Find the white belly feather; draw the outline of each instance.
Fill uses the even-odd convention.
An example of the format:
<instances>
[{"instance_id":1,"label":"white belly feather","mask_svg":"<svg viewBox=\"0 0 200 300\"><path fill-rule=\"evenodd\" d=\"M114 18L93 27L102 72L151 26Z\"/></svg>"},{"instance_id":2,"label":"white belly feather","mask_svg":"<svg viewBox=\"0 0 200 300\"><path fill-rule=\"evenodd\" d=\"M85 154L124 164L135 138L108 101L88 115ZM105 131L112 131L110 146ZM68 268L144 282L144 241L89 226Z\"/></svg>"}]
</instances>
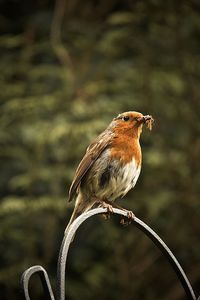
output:
<instances>
[{"instance_id":1,"label":"white belly feather","mask_svg":"<svg viewBox=\"0 0 200 300\"><path fill-rule=\"evenodd\" d=\"M109 200L114 200L115 198L122 197L127 194L127 193L130 189L134 187L138 179L141 169L141 168L136 165L135 159L134 159L129 163L124 166L125 167L120 168L116 177L111 177L109 185L110 185L110 189L112 190L113 195L111 195L111 199Z\"/></svg>"},{"instance_id":2,"label":"white belly feather","mask_svg":"<svg viewBox=\"0 0 200 300\"><path fill-rule=\"evenodd\" d=\"M128 191L135 186L135 185L137 181L141 170L140 166L138 167L135 161L135 159L134 159L129 163L128 163L122 167L120 163L117 161L112 162L112 166L110 170L110 177L108 182L104 187L100 188L99 185L99 180L98 178L98 183L95 179L94 182L96 184L93 185L95 192L96 196L101 198L102 199L108 199L109 201L113 201L117 198L125 196Z\"/></svg>"}]
</instances>

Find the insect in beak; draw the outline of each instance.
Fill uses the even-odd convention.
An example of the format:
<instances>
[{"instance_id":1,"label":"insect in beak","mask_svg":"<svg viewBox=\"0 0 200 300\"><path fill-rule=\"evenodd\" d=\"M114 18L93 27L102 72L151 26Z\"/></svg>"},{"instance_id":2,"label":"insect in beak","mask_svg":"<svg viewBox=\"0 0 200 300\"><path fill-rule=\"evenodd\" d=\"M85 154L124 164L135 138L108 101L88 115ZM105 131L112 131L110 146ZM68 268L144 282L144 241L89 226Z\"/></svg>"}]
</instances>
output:
<instances>
[{"instance_id":1,"label":"insect in beak","mask_svg":"<svg viewBox=\"0 0 200 300\"><path fill-rule=\"evenodd\" d=\"M147 115L137 118L137 121L142 124L142 123L147 125L147 127L150 131L152 128L152 127L154 120L151 115Z\"/></svg>"}]
</instances>

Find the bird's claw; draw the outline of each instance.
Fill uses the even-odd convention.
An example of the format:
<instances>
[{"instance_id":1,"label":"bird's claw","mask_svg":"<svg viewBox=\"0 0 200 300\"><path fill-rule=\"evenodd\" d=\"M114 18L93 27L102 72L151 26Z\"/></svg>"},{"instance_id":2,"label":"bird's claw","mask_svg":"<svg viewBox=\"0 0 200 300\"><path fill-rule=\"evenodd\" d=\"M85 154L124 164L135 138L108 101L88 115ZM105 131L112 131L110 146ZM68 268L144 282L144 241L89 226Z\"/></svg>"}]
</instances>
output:
<instances>
[{"instance_id":1,"label":"bird's claw","mask_svg":"<svg viewBox=\"0 0 200 300\"><path fill-rule=\"evenodd\" d=\"M110 218L110 214L113 214L114 213L113 206L112 205L105 202L103 202L102 205L102 207L107 209L106 219L109 219Z\"/></svg>"},{"instance_id":2,"label":"bird's claw","mask_svg":"<svg viewBox=\"0 0 200 300\"><path fill-rule=\"evenodd\" d=\"M103 208L107 208L107 213L114 213L113 206L110 204L108 204L104 202L103 207Z\"/></svg>"},{"instance_id":3,"label":"bird's claw","mask_svg":"<svg viewBox=\"0 0 200 300\"><path fill-rule=\"evenodd\" d=\"M121 219L120 224L124 225L122 226L126 226L130 225L133 220L134 220L135 216L133 212L132 211L128 211L127 209L127 217L126 215L127 219L128 220L123 219L125 218Z\"/></svg>"},{"instance_id":4,"label":"bird's claw","mask_svg":"<svg viewBox=\"0 0 200 300\"><path fill-rule=\"evenodd\" d=\"M133 212L131 211L127 211L127 217L130 221L134 220L135 216Z\"/></svg>"},{"instance_id":5,"label":"bird's claw","mask_svg":"<svg viewBox=\"0 0 200 300\"><path fill-rule=\"evenodd\" d=\"M109 203L105 202L107 201L100 200L98 199L99 204L98 207L106 208L107 210L107 212L103 214L102 215L103 218L107 220L110 219L110 215L114 213L113 206Z\"/></svg>"}]
</instances>

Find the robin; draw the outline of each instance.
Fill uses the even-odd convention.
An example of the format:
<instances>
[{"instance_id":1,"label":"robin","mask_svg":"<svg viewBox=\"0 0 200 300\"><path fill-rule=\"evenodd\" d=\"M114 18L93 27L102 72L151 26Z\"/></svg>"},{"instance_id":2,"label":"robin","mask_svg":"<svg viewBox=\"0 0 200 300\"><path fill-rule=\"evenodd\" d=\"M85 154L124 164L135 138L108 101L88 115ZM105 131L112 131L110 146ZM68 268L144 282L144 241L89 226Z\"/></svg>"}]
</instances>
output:
<instances>
[{"instance_id":1,"label":"robin","mask_svg":"<svg viewBox=\"0 0 200 300\"><path fill-rule=\"evenodd\" d=\"M106 208L108 213L112 213L114 207L120 207L113 203L118 198L124 197L130 189L134 187L138 179L141 170L142 156L139 140L142 132L142 128L145 123L151 131L153 120L152 116L148 115L144 115L138 112L130 111L118 115L110 124L89 146L75 173L69 192L69 201L76 197L75 207L70 220L66 229L66 231L74 220L81 214L89 210L96 204ZM130 220L134 218L134 213L123 208L121 208L127 212L127 218Z\"/></svg>"}]
</instances>

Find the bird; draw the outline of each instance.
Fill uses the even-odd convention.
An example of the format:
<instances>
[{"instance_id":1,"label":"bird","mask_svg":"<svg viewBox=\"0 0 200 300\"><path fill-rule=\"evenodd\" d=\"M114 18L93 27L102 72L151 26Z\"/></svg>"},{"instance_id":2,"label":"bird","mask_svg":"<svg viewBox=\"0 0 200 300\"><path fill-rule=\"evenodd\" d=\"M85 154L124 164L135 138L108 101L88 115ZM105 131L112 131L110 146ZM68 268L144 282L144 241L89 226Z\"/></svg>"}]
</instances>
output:
<instances>
[{"instance_id":1,"label":"bird","mask_svg":"<svg viewBox=\"0 0 200 300\"><path fill-rule=\"evenodd\" d=\"M108 127L89 145L84 156L83 157L77 168L69 190L69 202L76 198L74 209L69 222L64 233L67 233L70 226L76 218L96 205L106 208L108 214L113 212L113 207L121 208L127 212L127 218L131 221L134 217L133 212L119 206L114 203L116 199L124 197L130 189L134 188L140 174L142 161L142 155L140 143L139 141L144 123L151 131L154 120L151 115L143 115L142 113L134 111L128 111L120 114L112 120Z\"/></svg>"}]
</instances>

